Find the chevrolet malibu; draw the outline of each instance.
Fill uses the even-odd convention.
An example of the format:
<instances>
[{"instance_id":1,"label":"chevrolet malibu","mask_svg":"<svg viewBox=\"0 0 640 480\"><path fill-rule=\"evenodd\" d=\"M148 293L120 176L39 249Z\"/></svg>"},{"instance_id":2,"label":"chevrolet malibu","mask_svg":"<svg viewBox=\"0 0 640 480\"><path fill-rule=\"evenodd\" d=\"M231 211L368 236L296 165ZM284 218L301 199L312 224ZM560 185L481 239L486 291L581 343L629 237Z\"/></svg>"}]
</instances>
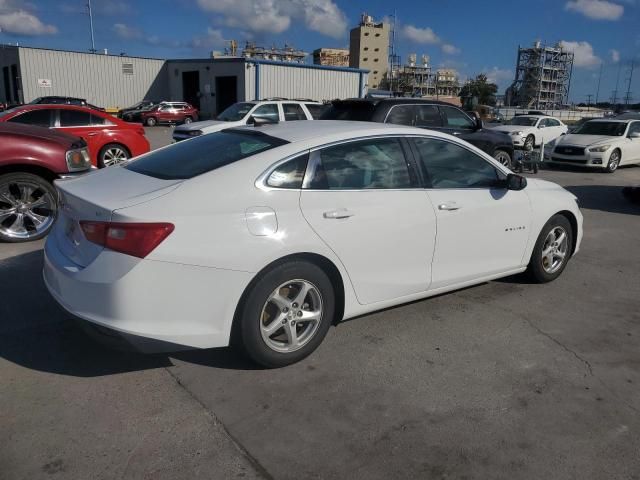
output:
<instances>
[{"instance_id":1,"label":"chevrolet malibu","mask_svg":"<svg viewBox=\"0 0 640 480\"><path fill-rule=\"evenodd\" d=\"M204 348L238 344L255 362L271 368L299 361L317 348L333 322L528 270L534 280L545 283L558 277L580 246L583 219L573 195L556 184L517 176L481 150L445 133L392 125L338 121L319 121L236 128L194 138L147 154L120 167L102 170L85 178L58 183L61 211L45 248L44 280L51 294L67 311L87 322L137 338L141 336L181 346Z\"/></svg>"}]
</instances>

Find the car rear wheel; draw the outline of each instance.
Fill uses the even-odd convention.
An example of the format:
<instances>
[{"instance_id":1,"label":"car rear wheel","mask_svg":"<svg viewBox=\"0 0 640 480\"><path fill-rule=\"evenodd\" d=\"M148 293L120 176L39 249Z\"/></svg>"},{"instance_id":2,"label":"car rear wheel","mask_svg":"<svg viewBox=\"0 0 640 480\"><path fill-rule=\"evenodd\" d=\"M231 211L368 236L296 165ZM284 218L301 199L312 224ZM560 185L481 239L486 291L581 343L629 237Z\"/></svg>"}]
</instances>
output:
<instances>
[{"instance_id":1,"label":"car rear wheel","mask_svg":"<svg viewBox=\"0 0 640 480\"><path fill-rule=\"evenodd\" d=\"M536 242L528 267L528 272L531 278L538 283L544 283L552 281L559 277L563 271L570 257L573 243L573 237L574 233L571 224L565 216L557 214L553 216L545 225L540 234Z\"/></svg>"},{"instance_id":2,"label":"car rear wheel","mask_svg":"<svg viewBox=\"0 0 640 480\"><path fill-rule=\"evenodd\" d=\"M127 148L120 144L111 143L104 146L100 151L99 155L100 167L103 168L112 166L120 164L128 160L131 156Z\"/></svg>"},{"instance_id":3,"label":"car rear wheel","mask_svg":"<svg viewBox=\"0 0 640 480\"><path fill-rule=\"evenodd\" d=\"M256 363L269 368L280 367L297 362L311 354L322 342L333 320L335 305L335 294L330 280L323 270L314 264L302 261L293 261L279 265L262 276L249 292L237 320L239 324L239 339L244 350Z\"/></svg>"},{"instance_id":4,"label":"car rear wheel","mask_svg":"<svg viewBox=\"0 0 640 480\"><path fill-rule=\"evenodd\" d=\"M511 166L511 157L507 151L498 149L494 153L493 157L500 163L508 168L512 167Z\"/></svg>"},{"instance_id":5,"label":"car rear wheel","mask_svg":"<svg viewBox=\"0 0 640 480\"><path fill-rule=\"evenodd\" d=\"M152 127L156 125L157 123L157 122L156 118L152 117L148 117L145 122L147 126Z\"/></svg>"},{"instance_id":6,"label":"car rear wheel","mask_svg":"<svg viewBox=\"0 0 640 480\"><path fill-rule=\"evenodd\" d=\"M619 150L615 149L611 154L607 165L603 170L607 173L612 173L617 170L618 167L620 163L621 154Z\"/></svg>"},{"instance_id":7,"label":"car rear wheel","mask_svg":"<svg viewBox=\"0 0 640 480\"><path fill-rule=\"evenodd\" d=\"M187 117L184 118L184 124L189 124L193 122L193 119L192 118L187 116Z\"/></svg>"},{"instance_id":8,"label":"car rear wheel","mask_svg":"<svg viewBox=\"0 0 640 480\"><path fill-rule=\"evenodd\" d=\"M47 235L55 220L57 213L57 194L52 184L43 178L29 173L14 173L10 174L0 175L0 241L15 243L36 240Z\"/></svg>"}]
</instances>

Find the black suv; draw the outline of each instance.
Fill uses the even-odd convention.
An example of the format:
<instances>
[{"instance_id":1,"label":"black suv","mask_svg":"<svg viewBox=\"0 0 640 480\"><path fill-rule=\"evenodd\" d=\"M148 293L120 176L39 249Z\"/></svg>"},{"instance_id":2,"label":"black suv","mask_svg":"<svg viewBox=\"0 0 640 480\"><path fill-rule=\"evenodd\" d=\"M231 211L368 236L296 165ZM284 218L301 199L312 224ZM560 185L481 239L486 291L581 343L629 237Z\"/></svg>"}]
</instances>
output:
<instances>
[{"instance_id":1,"label":"black suv","mask_svg":"<svg viewBox=\"0 0 640 480\"><path fill-rule=\"evenodd\" d=\"M473 119L461 109L445 102L414 98L373 98L369 99L350 99L333 101L331 108L322 115L321 120L339 120L368 121L406 125L435 130L454 135L470 143L489 154L504 165L510 167L514 149L512 139L506 134L484 129L480 119Z\"/></svg>"},{"instance_id":2,"label":"black suv","mask_svg":"<svg viewBox=\"0 0 640 480\"><path fill-rule=\"evenodd\" d=\"M141 122L142 113L147 111L151 109L160 103L160 101L150 100L143 100L130 107L125 108L118 111L118 117L128 122Z\"/></svg>"},{"instance_id":3,"label":"black suv","mask_svg":"<svg viewBox=\"0 0 640 480\"><path fill-rule=\"evenodd\" d=\"M28 103L31 105L36 104L58 104L75 105L87 107L100 111L105 111L105 109L91 104L87 103L86 99L78 98L74 97L56 96L47 96L43 97L39 97Z\"/></svg>"}]
</instances>

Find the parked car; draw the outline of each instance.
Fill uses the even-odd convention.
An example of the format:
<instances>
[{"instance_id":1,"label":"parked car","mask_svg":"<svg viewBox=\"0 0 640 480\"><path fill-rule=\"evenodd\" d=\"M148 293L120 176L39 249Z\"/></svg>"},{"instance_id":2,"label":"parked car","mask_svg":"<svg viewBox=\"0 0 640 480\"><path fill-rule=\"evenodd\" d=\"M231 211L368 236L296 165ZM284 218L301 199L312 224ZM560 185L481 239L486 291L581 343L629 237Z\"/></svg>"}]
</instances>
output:
<instances>
[{"instance_id":1,"label":"parked car","mask_svg":"<svg viewBox=\"0 0 640 480\"><path fill-rule=\"evenodd\" d=\"M88 103L85 99L73 97L55 96L47 96L43 97L39 97L28 103L30 105L53 104L75 105L88 107L100 111L104 112L105 109Z\"/></svg>"},{"instance_id":2,"label":"parked car","mask_svg":"<svg viewBox=\"0 0 640 480\"><path fill-rule=\"evenodd\" d=\"M621 165L640 164L640 120L635 121L612 119L598 119L586 122L579 129L568 135L561 137L556 143L552 151L545 153L545 161L554 164L576 165L601 169L612 174Z\"/></svg>"},{"instance_id":3,"label":"parked car","mask_svg":"<svg viewBox=\"0 0 640 480\"><path fill-rule=\"evenodd\" d=\"M199 113L197 109L188 103L182 102L163 102L145 111L141 112L140 118L143 123L148 126L154 126L158 124L177 124L182 123L189 124L198 120Z\"/></svg>"},{"instance_id":4,"label":"parked car","mask_svg":"<svg viewBox=\"0 0 640 480\"><path fill-rule=\"evenodd\" d=\"M124 109L118 110L118 117L128 122L140 122L141 120L142 113L151 109L162 102L151 100L143 100L130 107Z\"/></svg>"},{"instance_id":5,"label":"parked car","mask_svg":"<svg viewBox=\"0 0 640 480\"><path fill-rule=\"evenodd\" d=\"M629 111L625 112L615 116L614 118L620 120L640 120L640 112L638 111Z\"/></svg>"},{"instance_id":6,"label":"parked car","mask_svg":"<svg viewBox=\"0 0 640 480\"><path fill-rule=\"evenodd\" d=\"M494 130L511 136L515 147L520 147L529 150L544 143L549 143L568 132L568 126L561 121L552 117L543 115L521 115L513 118L503 125L494 127Z\"/></svg>"},{"instance_id":7,"label":"parked car","mask_svg":"<svg viewBox=\"0 0 640 480\"><path fill-rule=\"evenodd\" d=\"M448 133L459 137L484 151L495 158L505 166L510 166L513 156L513 143L509 136L484 128L481 120L472 118L461 109L448 103L433 100L412 98L379 98L375 99L359 99L337 100L333 102L331 108L320 118L327 120L342 120L369 121L414 126Z\"/></svg>"},{"instance_id":8,"label":"parked car","mask_svg":"<svg viewBox=\"0 0 640 480\"><path fill-rule=\"evenodd\" d=\"M0 241L9 242L22 242L42 238L50 231L57 214L57 194L52 182L56 179L73 177L88 171L91 165L86 143L82 140L64 133L39 127L8 123L0 123Z\"/></svg>"},{"instance_id":9,"label":"parked car","mask_svg":"<svg viewBox=\"0 0 640 480\"><path fill-rule=\"evenodd\" d=\"M257 119L271 123L275 123L283 121L306 120L315 120L328 108L320 102L288 100L283 100L268 100L236 103L227 108L213 120L197 122L177 127L173 133L173 140L178 141L201 135L216 132L228 128L250 124Z\"/></svg>"},{"instance_id":10,"label":"parked car","mask_svg":"<svg viewBox=\"0 0 640 480\"><path fill-rule=\"evenodd\" d=\"M9 110L0 114L0 122L21 123L58 129L65 132L83 139L87 142L93 165L100 168L120 163L134 156L140 155L150 150L150 145L145 136L144 128L139 125L130 124L105 113L85 107L60 104L62 105L27 105Z\"/></svg>"},{"instance_id":11,"label":"parked car","mask_svg":"<svg viewBox=\"0 0 640 480\"><path fill-rule=\"evenodd\" d=\"M4 111L9 108L9 107L8 103L4 102L0 102L0 112Z\"/></svg>"},{"instance_id":12,"label":"parked car","mask_svg":"<svg viewBox=\"0 0 640 480\"><path fill-rule=\"evenodd\" d=\"M583 218L573 195L554 183L518 176L484 152L451 135L409 127L368 123L320 121L231 128L159 149L120 168L102 170L77 181L59 184L59 192L68 209L62 212L46 244L44 278L49 291L62 306L85 322L130 335L198 348L227 346L233 335L255 361L271 368L299 361L318 347L330 326L336 321L528 270L533 280L546 283L558 277L581 244Z\"/></svg>"}]
</instances>

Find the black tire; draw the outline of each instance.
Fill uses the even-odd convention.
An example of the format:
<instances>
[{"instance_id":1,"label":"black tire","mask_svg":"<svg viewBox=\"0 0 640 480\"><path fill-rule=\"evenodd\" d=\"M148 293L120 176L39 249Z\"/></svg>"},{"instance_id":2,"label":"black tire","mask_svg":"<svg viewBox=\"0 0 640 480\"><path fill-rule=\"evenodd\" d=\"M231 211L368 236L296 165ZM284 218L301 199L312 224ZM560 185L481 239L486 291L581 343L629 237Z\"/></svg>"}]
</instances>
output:
<instances>
[{"instance_id":1,"label":"black tire","mask_svg":"<svg viewBox=\"0 0 640 480\"><path fill-rule=\"evenodd\" d=\"M534 135L529 134L526 138L523 147L525 151L532 151L535 147L535 139Z\"/></svg>"},{"instance_id":2,"label":"black tire","mask_svg":"<svg viewBox=\"0 0 640 480\"><path fill-rule=\"evenodd\" d=\"M331 281L325 272L315 264L304 261L291 261L279 265L261 276L245 296L236 320L237 334L236 340L239 345L250 358L259 365L269 368L276 368L285 366L299 361L311 354L320 344L323 340L334 319L335 307L335 295ZM293 282L303 280L314 285L321 296L322 314L316 330L307 342L297 350L285 353L275 350L265 342L261 331L263 319L263 311L272 293L281 286L289 282ZM285 316L284 322L288 321Z\"/></svg>"},{"instance_id":3,"label":"black tire","mask_svg":"<svg viewBox=\"0 0 640 480\"><path fill-rule=\"evenodd\" d=\"M157 125L157 119L154 117L149 117L145 120L145 124L150 127Z\"/></svg>"},{"instance_id":4,"label":"black tire","mask_svg":"<svg viewBox=\"0 0 640 480\"><path fill-rule=\"evenodd\" d=\"M185 124L189 124L193 122L193 121L192 117L188 116L186 118L185 116L183 123Z\"/></svg>"},{"instance_id":5,"label":"black tire","mask_svg":"<svg viewBox=\"0 0 640 480\"><path fill-rule=\"evenodd\" d=\"M560 276L564 270L571 256L574 237L575 233L568 219L564 215L556 214L543 227L534 247L527 271L530 278L537 283L546 283L554 280ZM550 272L545 269L545 261L543 253L547 239L552 231L558 227L562 229L566 232L566 251L563 259L557 270Z\"/></svg>"},{"instance_id":6,"label":"black tire","mask_svg":"<svg viewBox=\"0 0 640 480\"><path fill-rule=\"evenodd\" d=\"M619 149L615 149L610 155L607 165L603 170L607 173L612 173L616 171L619 166L621 158L621 153Z\"/></svg>"},{"instance_id":7,"label":"black tire","mask_svg":"<svg viewBox=\"0 0 640 480\"><path fill-rule=\"evenodd\" d=\"M57 216L57 193L53 185L47 180L39 176L28 173L11 173L0 176L0 194L6 194L0 196L0 241L11 243L18 243L37 240L46 236L51 229ZM19 189L23 186L29 186L34 188L29 198L32 204L41 198L46 198L50 201L47 207L38 207L28 210L42 217L46 217L46 220L39 231L35 223L30 218L23 221L25 232L19 232L12 226L16 220L16 215L6 216L2 214L12 210L15 206L8 202L17 200Z\"/></svg>"},{"instance_id":8,"label":"black tire","mask_svg":"<svg viewBox=\"0 0 640 480\"><path fill-rule=\"evenodd\" d=\"M498 149L497 148L494 152L493 157L500 163L508 168L511 168L512 162L512 158L506 150Z\"/></svg>"},{"instance_id":9,"label":"black tire","mask_svg":"<svg viewBox=\"0 0 640 480\"><path fill-rule=\"evenodd\" d=\"M116 143L111 143L102 147L99 153L98 158L98 162L99 168L104 168L110 166L116 165L131 158L131 154L129 150L124 145ZM121 152L120 161L115 161L115 157L109 156L109 158L105 157L109 155L113 155L115 151Z\"/></svg>"}]
</instances>

